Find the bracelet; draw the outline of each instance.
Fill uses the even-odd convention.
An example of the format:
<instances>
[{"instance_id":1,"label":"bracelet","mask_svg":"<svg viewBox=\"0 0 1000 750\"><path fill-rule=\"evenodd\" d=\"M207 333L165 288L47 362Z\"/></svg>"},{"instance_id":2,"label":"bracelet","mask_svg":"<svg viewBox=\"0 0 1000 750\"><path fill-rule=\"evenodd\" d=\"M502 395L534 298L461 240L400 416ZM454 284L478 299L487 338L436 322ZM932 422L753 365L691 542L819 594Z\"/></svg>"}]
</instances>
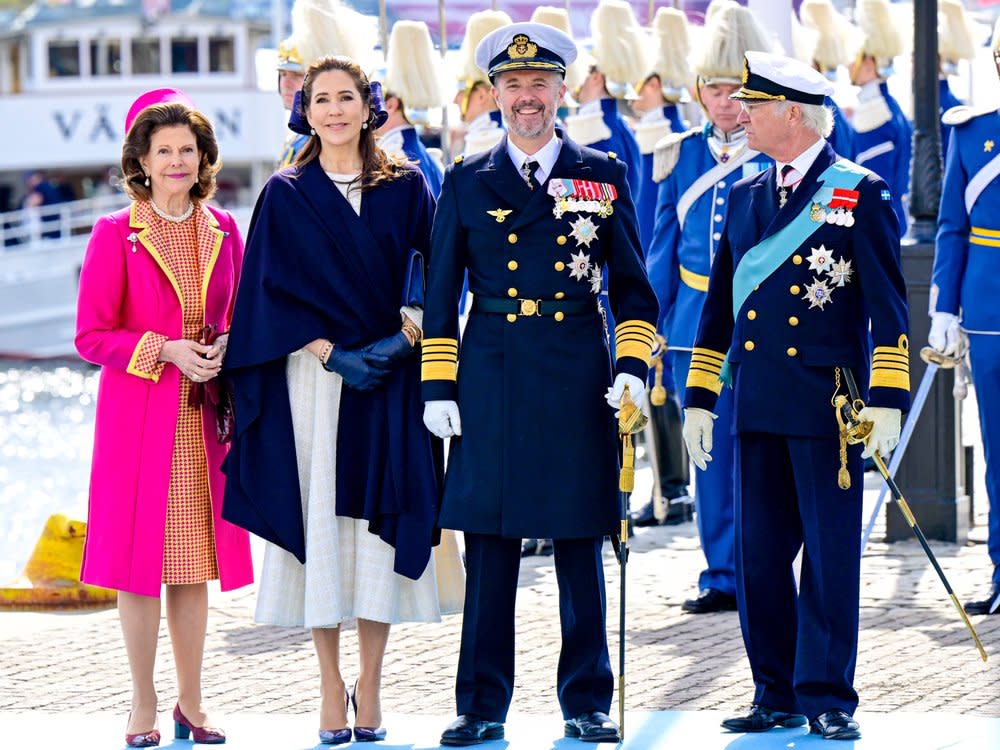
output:
<instances>
[{"instance_id":1,"label":"bracelet","mask_svg":"<svg viewBox=\"0 0 1000 750\"><path fill-rule=\"evenodd\" d=\"M334 347L333 343L328 341L321 350L318 356L321 363L325 366Z\"/></svg>"},{"instance_id":2,"label":"bracelet","mask_svg":"<svg viewBox=\"0 0 1000 750\"><path fill-rule=\"evenodd\" d=\"M404 334L412 347L422 340L422 331L411 319L406 318L403 323L401 329Z\"/></svg>"}]
</instances>

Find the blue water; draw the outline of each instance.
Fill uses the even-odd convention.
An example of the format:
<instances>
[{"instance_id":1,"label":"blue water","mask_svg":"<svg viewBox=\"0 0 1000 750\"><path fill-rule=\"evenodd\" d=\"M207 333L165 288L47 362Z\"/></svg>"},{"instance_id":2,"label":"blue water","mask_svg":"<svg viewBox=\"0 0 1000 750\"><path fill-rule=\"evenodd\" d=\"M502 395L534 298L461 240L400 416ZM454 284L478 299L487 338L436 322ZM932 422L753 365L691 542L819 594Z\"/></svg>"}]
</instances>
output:
<instances>
[{"instance_id":1,"label":"blue water","mask_svg":"<svg viewBox=\"0 0 1000 750\"><path fill-rule=\"evenodd\" d=\"M53 513L62 513L79 520L86 520L89 471L93 442L93 426L99 369L80 362L54 362L41 365L0 361L0 585L16 577L30 554L48 516Z\"/></svg>"}]
</instances>

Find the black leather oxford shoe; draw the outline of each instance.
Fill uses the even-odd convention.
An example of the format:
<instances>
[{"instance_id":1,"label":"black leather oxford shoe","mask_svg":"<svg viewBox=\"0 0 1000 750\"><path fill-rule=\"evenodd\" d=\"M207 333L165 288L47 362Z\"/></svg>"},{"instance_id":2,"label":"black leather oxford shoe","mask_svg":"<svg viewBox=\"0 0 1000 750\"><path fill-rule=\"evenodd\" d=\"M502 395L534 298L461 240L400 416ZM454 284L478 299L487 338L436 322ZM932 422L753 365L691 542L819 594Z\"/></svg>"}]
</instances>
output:
<instances>
[{"instance_id":1,"label":"black leather oxford shoe","mask_svg":"<svg viewBox=\"0 0 1000 750\"><path fill-rule=\"evenodd\" d=\"M441 737L441 744L452 746L466 746L480 744L486 741L504 738L504 723L490 721L472 714L467 714L460 716L446 728Z\"/></svg>"},{"instance_id":2,"label":"black leather oxford shoe","mask_svg":"<svg viewBox=\"0 0 1000 750\"><path fill-rule=\"evenodd\" d=\"M810 722L810 733L821 735L823 739L844 740L860 739L861 735L858 723L846 712L841 709L833 709L821 714Z\"/></svg>"},{"instance_id":3,"label":"black leather oxford shoe","mask_svg":"<svg viewBox=\"0 0 1000 750\"><path fill-rule=\"evenodd\" d=\"M735 611L737 607L736 598L713 588L707 588L702 590L697 598L685 600L682 606L682 610L689 613L700 614L727 611Z\"/></svg>"},{"instance_id":4,"label":"black leather oxford shoe","mask_svg":"<svg viewBox=\"0 0 1000 750\"><path fill-rule=\"evenodd\" d=\"M598 711L591 711L579 715L566 721L564 727L564 733L566 737L578 739L587 742L617 742L620 738L618 726L606 713Z\"/></svg>"},{"instance_id":5,"label":"black leather oxford shoe","mask_svg":"<svg viewBox=\"0 0 1000 750\"><path fill-rule=\"evenodd\" d=\"M982 600L970 601L966 602L964 606L966 613L970 615L979 615L1000 614L1000 586L994 586L989 596Z\"/></svg>"},{"instance_id":6,"label":"black leather oxford shoe","mask_svg":"<svg viewBox=\"0 0 1000 750\"><path fill-rule=\"evenodd\" d=\"M763 732L778 726L787 728L800 727L806 724L807 720L804 715L779 711L774 711L758 705L754 704L747 709L728 717L721 722L722 727L734 732Z\"/></svg>"}]
</instances>

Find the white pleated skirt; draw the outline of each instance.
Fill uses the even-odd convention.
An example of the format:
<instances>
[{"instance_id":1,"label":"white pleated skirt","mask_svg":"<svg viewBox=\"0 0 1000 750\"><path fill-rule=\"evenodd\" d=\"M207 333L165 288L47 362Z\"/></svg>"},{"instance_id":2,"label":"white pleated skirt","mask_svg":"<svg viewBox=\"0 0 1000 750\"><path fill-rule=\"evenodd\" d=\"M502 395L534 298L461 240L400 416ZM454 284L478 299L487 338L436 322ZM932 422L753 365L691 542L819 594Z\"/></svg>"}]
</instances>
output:
<instances>
[{"instance_id":1,"label":"white pleated skirt","mask_svg":"<svg viewBox=\"0 0 1000 750\"><path fill-rule=\"evenodd\" d=\"M261 573L255 619L260 624L314 628L335 627L352 617L387 623L441 621L434 554L420 579L414 581L393 571L395 549L368 530L368 521L335 515L337 429L342 377L324 370L316 357L303 350L289 357L286 369L301 492L307 559L304 565L288 552L268 542Z\"/></svg>"}]
</instances>

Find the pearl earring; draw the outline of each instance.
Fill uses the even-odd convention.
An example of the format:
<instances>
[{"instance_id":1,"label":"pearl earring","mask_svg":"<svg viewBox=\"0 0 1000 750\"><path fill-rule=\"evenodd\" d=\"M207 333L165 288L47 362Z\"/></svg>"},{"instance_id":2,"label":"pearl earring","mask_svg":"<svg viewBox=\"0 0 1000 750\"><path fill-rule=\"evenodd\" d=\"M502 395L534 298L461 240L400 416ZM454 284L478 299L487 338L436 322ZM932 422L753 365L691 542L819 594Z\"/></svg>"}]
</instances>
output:
<instances>
[{"instance_id":1,"label":"pearl earring","mask_svg":"<svg viewBox=\"0 0 1000 750\"><path fill-rule=\"evenodd\" d=\"M150 179L148 175L149 174L147 174L144 181L144 185L147 187L151 186L150 185Z\"/></svg>"},{"instance_id":2,"label":"pearl earring","mask_svg":"<svg viewBox=\"0 0 1000 750\"><path fill-rule=\"evenodd\" d=\"M316 132L314 128L310 128L310 135L316 135Z\"/></svg>"},{"instance_id":3,"label":"pearl earring","mask_svg":"<svg viewBox=\"0 0 1000 750\"><path fill-rule=\"evenodd\" d=\"M368 127L368 123L366 122L362 124L362 129L367 129Z\"/></svg>"}]
</instances>

